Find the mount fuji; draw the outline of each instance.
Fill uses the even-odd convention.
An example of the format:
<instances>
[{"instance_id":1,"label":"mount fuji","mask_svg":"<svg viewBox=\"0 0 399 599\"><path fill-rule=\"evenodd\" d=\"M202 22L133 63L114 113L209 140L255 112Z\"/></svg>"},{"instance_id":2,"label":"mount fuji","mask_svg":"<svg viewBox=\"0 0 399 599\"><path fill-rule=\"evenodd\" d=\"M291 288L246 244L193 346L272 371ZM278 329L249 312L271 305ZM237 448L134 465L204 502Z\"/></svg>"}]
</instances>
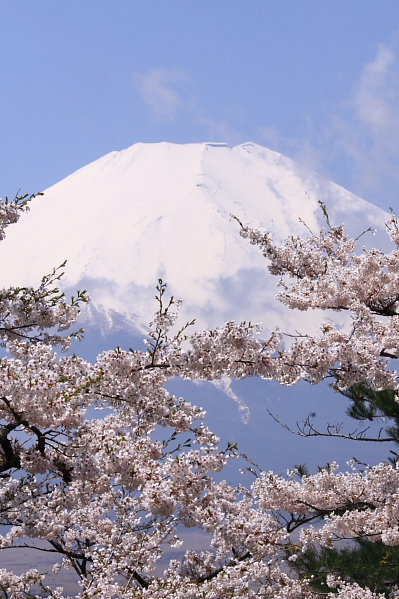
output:
<instances>
[{"instance_id":1,"label":"mount fuji","mask_svg":"<svg viewBox=\"0 0 399 599\"><path fill-rule=\"evenodd\" d=\"M230 147L225 144L207 143L180 145L168 143L138 144L120 152L112 152L79 170L50 188L32 202L30 211L22 216L18 224L7 229L6 238L0 245L1 281L3 286L38 285L42 276L67 259L62 288L68 293L87 287L92 300L81 321L86 330L85 340L73 350L91 361L103 349L138 347L142 343L143 333L156 308L154 297L157 279L162 278L168 285L168 291L183 301L180 325L196 317L196 329L221 325L227 320L263 322L266 332L278 326L285 332L315 333L323 315L289 310L275 301L278 279L267 272L267 263L259 250L240 237L238 223L229 216L234 214L244 223L271 231L280 241L288 235L308 235L307 227L316 233L325 223L317 200L326 203L332 224L345 223L351 234L357 235L370 227L379 230L375 237L362 236L362 243L374 243L385 250L384 222L388 217L387 213L282 155L253 143ZM315 413L314 423L322 430L327 422L344 421L347 400L324 385L311 386L305 383L289 388L256 379L246 379L218 389L209 383L197 384L177 380L170 383L168 389L207 409L207 425L221 437L221 443L233 441L264 468L284 472L296 458L307 462L310 469L334 460L342 464L353 455L369 463L386 458L385 449L363 446L354 448L350 441L320 438L304 439L293 435L275 423L267 414L266 406L295 428L295 421ZM250 415L245 426L231 398L239 396L250 407Z\"/></svg>"},{"instance_id":2,"label":"mount fuji","mask_svg":"<svg viewBox=\"0 0 399 599\"><path fill-rule=\"evenodd\" d=\"M2 285L36 285L44 275L67 259L62 286L68 293L87 288L93 300L81 320L86 328L93 326L105 335L116 333L142 334L156 307L154 296L158 277L165 281L171 294L184 300L181 321L196 319L196 328L220 325L227 320L262 322L267 330L278 326L290 333L299 326L309 332L315 330L315 315L289 311L274 300L278 279L268 274L267 264L260 251L239 236L239 226L231 218L231 212L244 223L268 230L281 240L288 235L304 235L308 233L302 221L315 233L325 224L317 200L322 200L328 207L331 223L344 223L356 234L370 227L382 230L387 213L280 154L252 143L232 147L219 143L204 143L181 145L169 143L144 144L138 143L123 151L110 153L79 170L47 190L33 201L29 212L23 215L18 225L7 230L6 240L0 244L0 257L2 264Z\"/></svg>"}]
</instances>

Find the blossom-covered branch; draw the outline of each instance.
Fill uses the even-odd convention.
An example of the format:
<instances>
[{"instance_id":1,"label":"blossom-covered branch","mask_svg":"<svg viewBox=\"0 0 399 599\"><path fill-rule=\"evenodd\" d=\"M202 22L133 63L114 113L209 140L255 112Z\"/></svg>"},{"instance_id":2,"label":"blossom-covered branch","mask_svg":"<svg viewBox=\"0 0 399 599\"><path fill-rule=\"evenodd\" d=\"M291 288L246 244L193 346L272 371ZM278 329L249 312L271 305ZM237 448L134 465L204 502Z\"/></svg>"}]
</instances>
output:
<instances>
[{"instance_id":1,"label":"blossom-covered branch","mask_svg":"<svg viewBox=\"0 0 399 599\"><path fill-rule=\"evenodd\" d=\"M307 238L290 237L282 245L274 244L271 234L242 226L240 234L259 247L269 262L269 272L281 276L282 291L276 298L290 308L300 310L317 309L350 312L352 321L351 329L346 331L330 323L322 324L320 336L300 338L274 363L278 365L270 375L284 384L291 384L303 378L314 384L327 377L332 369L336 377L335 385L339 390L367 380L375 389L398 388L397 372L390 369L390 361L399 357L399 322L398 318L399 294L399 225L397 216L393 215L386 225L388 234L395 247L391 252L386 254L380 250L363 248L360 254L356 253L356 239L351 239L346 235L344 226L331 227Z\"/></svg>"}]
</instances>

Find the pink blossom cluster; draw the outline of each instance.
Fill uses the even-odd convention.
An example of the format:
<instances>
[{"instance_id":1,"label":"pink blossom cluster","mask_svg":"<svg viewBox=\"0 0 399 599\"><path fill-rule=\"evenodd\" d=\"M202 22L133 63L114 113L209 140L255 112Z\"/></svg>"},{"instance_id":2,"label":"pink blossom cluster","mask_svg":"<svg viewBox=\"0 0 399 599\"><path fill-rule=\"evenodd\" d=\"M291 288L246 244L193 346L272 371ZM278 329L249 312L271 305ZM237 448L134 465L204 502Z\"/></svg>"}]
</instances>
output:
<instances>
[{"instance_id":1,"label":"pink blossom cluster","mask_svg":"<svg viewBox=\"0 0 399 599\"><path fill-rule=\"evenodd\" d=\"M377 390L387 388L398 388L397 372L389 369L391 360L399 356L399 326L398 322L399 294L399 226L397 217L393 215L386 225L388 234L396 247L387 255L380 250L363 248L360 254L356 253L356 239L348 239L343 226L331 227L305 239L290 236L282 246L274 244L270 233L263 234L258 230L242 227L241 235L260 247L264 255L270 262L269 271L282 277L280 283L284 290L276 297L289 308L300 310L317 309L350 312L352 325L347 331L329 322L322 325L319 337L298 336L291 348L275 361L277 366L271 376L284 384L292 384L302 378L316 384L334 370L338 378L338 387L343 389L362 381L370 381Z\"/></svg>"},{"instance_id":2,"label":"pink blossom cluster","mask_svg":"<svg viewBox=\"0 0 399 599\"><path fill-rule=\"evenodd\" d=\"M259 505L262 509L274 511L281 510L301 516L324 513L324 524L316 529L311 526L301 530L302 550L310 543L319 543L325 546L330 546L338 540L357 538L364 534L375 540L380 540L387 545L399 545L399 524L397 516L399 512L399 470L388 464L382 463L358 473L353 465L353 472L338 472L338 466L334 464L314 475L303 477L301 481L295 480L295 471L286 479L271 473L265 473L252 485L252 492L257 496Z\"/></svg>"},{"instance_id":3,"label":"pink blossom cluster","mask_svg":"<svg viewBox=\"0 0 399 599\"><path fill-rule=\"evenodd\" d=\"M28 202L36 196L40 194L34 194L30 197L26 196L20 197L16 196L14 200L10 202L7 197L6 200L0 199L0 240L3 240L5 237L5 230L8 225L15 223L19 220L22 212L29 210Z\"/></svg>"}]
</instances>

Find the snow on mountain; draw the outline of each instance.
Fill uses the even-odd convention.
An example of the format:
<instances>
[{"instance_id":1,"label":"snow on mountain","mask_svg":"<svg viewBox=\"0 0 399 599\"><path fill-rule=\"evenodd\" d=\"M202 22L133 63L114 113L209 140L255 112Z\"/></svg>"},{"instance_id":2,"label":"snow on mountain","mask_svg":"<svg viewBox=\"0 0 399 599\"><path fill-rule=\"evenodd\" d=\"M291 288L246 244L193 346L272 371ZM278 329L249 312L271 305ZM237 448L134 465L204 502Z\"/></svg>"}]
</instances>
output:
<instances>
[{"instance_id":1,"label":"snow on mountain","mask_svg":"<svg viewBox=\"0 0 399 599\"><path fill-rule=\"evenodd\" d=\"M289 234L307 235L300 217L313 232L325 224L317 202L322 199L328 207L331 221L337 224L345 221L356 234L371 226L382 231L386 213L282 155L250 142L233 148L225 144L207 143L180 145L168 143L146 144L139 143L121 152L112 152L84 167L45 191L44 196L36 198L17 226L8 228L6 240L0 244L3 285L36 285L42 276L67 259L63 288L72 291L87 287L93 301L85 317L87 322L105 330L121 328L138 332L150 320L155 309L155 285L160 276L167 284L170 292L184 300L182 320L197 318L197 327L214 326L229 319L263 321L268 330L278 325L287 330L314 326L314 315L296 314L279 305L274 298L278 281L267 272L267 264L259 251L240 237L238 224L230 218L231 212L246 223L272 231L280 240Z\"/></svg>"}]
</instances>

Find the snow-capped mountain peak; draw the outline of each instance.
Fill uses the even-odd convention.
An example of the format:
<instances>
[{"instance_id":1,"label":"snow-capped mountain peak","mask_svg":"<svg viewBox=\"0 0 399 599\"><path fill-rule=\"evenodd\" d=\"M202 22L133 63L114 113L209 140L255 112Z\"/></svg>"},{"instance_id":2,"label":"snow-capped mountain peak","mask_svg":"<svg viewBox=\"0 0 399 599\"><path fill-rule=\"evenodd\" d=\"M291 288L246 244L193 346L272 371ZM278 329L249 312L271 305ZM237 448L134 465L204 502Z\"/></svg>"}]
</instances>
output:
<instances>
[{"instance_id":1,"label":"snow-capped mountain peak","mask_svg":"<svg viewBox=\"0 0 399 599\"><path fill-rule=\"evenodd\" d=\"M372 226L381 230L386 213L282 155L253 143L246 143L233 148L221 143L176 144L168 143L146 144L138 143L123 151L110 153L77 171L45 191L44 196L36 198L17 226L8 228L6 240L0 245L2 260L2 285L38 284L43 274L68 259L63 287L68 290L86 287L93 300L85 319L101 327L118 327L141 329L151 318L155 308L153 300L158 277L167 282L170 292L184 300L183 319L197 318L197 327L214 326L229 319L263 321L267 329L279 325L286 329L294 328L296 315L279 305L274 299L278 280L267 273L267 264L259 251L240 237L237 223L231 220L231 212L243 222L267 229L281 239L288 235L307 235L301 218L313 232L325 224L317 200L327 203L332 222L352 225L357 232Z\"/></svg>"}]
</instances>

